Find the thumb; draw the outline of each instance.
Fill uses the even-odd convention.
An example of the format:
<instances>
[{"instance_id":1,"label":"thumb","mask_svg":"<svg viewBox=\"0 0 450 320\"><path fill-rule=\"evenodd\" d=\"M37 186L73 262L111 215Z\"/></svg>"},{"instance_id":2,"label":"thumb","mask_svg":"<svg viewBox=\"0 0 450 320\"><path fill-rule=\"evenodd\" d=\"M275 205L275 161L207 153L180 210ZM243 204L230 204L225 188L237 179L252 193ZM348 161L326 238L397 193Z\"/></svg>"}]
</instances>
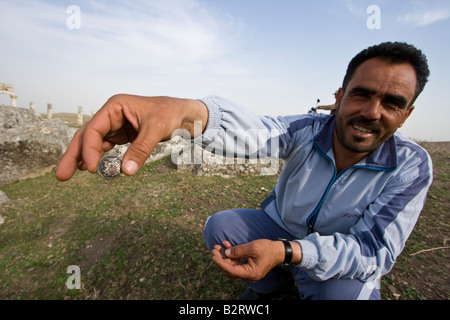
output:
<instances>
[{"instance_id":1,"label":"thumb","mask_svg":"<svg viewBox=\"0 0 450 320\"><path fill-rule=\"evenodd\" d=\"M123 160L122 170L125 174L130 176L135 174L138 170L145 162L148 158L156 145L157 145L159 141L153 141L144 132L140 132L136 139L132 142L124 155Z\"/></svg>"},{"instance_id":2,"label":"thumb","mask_svg":"<svg viewBox=\"0 0 450 320\"><path fill-rule=\"evenodd\" d=\"M225 250L225 254L228 258L235 259L247 256L248 254L248 245L246 244L241 244L243 245L238 245L227 249Z\"/></svg>"}]
</instances>

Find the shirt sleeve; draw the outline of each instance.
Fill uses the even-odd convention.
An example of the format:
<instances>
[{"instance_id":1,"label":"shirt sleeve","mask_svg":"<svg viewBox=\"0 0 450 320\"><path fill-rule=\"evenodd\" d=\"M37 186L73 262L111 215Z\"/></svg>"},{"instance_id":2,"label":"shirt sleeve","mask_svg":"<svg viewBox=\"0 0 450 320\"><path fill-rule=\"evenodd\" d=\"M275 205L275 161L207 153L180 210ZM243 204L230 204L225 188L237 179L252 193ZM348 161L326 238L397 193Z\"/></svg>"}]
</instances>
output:
<instances>
[{"instance_id":1,"label":"shirt sleeve","mask_svg":"<svg viewBox=\"0 0 450 320\"><path fill-rule=\"evenodd\" d=\"M390 271L403 248L417 221L425 202L427 193L432 181L432 163L428 154L423 149L421 154L417 154L400 168L398 173L382 191L377 199L367 207L362 217L350 230L349 234L336 233L328 236L322 236L318 233L314 233L298 241L302 248L303 257L299 267L305 268L313 279L322 280L333 278L359 279L365 281L375 281Z\"/></svg>"},{"instance_id":2,"label":"shirt sleeve","mask_svg":"<svg viewBox=\"0 0 450 320\"><path fill-rule=\"evenodd\" d=\"M290 128L290 124L303 116L291 116L281 117L259 116L246 108L240 105L218 96L209 96L200 100L208 107L208 123L202 137L201 143L203 148L215 154L231 157L248 158L252 159L261 158L285 158L292 148L292 131Z\"/></svg>"}]
</instances>

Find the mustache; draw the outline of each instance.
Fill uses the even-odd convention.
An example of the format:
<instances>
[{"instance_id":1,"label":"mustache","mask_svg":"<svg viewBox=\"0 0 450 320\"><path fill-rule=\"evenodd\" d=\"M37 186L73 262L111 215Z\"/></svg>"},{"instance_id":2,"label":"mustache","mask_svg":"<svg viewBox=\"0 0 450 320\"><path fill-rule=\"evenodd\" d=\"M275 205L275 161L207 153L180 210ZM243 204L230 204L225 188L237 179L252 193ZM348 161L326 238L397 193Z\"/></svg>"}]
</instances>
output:
<instances>
[{"instance_id":1,"label":"mustache","mask_svg":"<svg viewBox=\"0 0 450 320\"><path fill-rule=\"evenodd\" d=\"M382 130L381 126L378 122L377 120L369 120L363 117L358 117L360 116L352 118L347 122L350 126L357 125L368 129L375 132L379 132Z\"/></svg>"}]
</instances>

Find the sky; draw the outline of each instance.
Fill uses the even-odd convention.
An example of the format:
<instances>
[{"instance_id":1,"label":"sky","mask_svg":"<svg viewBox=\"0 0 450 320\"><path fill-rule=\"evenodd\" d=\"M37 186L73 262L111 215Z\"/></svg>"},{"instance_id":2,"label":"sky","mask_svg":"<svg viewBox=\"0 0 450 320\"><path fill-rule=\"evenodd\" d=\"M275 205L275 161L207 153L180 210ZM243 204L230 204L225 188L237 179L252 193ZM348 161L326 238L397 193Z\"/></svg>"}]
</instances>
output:
<instances>
[{"instance_id":1,"label":"sky","mask_svg":"<svg viewBox=\"0 0 450 320\"><path fill-rule=\"evenodd\" d=\"M448 56L450 49L450 0L327 0L313 1L291 0L174 0L98 1L0 0L0 83L12 83L18 98L18 107L29 108L29 102L35 102L37 112L46 113L47 103L52 103L53 112L77 112L80 105L86 115L95 112L114 94L123 93L151 96L167 95L175 97L199 99L212 94L223 96L244 106L261 115L287 115L305 113L320 99L322 105L335 103L333 93L340 87L349 61L360 51L372 45L387 41L401 41L413 44L427 55L431 72L429 83L415 104L416 108L400 131L408 137L422 141L450 141L450 96L450 64ZM10 100L7 95L0 95L0 104L9 104Z\"/></svg>"}]
</instances>

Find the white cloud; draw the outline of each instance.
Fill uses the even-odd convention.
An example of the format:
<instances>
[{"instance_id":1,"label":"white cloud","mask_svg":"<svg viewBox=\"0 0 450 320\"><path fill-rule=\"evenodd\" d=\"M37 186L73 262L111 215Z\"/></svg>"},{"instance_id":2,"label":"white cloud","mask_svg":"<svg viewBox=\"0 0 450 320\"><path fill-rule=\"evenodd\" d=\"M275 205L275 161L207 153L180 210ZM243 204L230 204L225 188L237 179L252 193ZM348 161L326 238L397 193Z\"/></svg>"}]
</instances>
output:
<instances>
[{"instance_id":1,"label":"white cloud","mask_svg":"<svg viewBox=\"0 0 450 320\"><path fill-rule=\"evenodd\" d=\"M355 3L353 0L345 0L344 3L346 7L349 12L355 15L360 15L362 16L365 12L360 2Z\"/></svg>"},{"instance_id":2,"label":"white cloud","mask_svg":"<svg viewBox=\"0 0 450 320\"><path fill-rule=\"evenodd\" d=\"M341 0L349 13L363 18L368 16L366 10L370 5L374 4L379 6L383 15L383 18L389 19L394 12L398 13L396 17L397 22L404 22L419 26L426 26L439 21L447 19L450 17L450 8L447 3L449 1L436 1L410 0L398 2L394 2L385 0L379 0L375 2L368 0ZM397 12L402 12L404 12L400 14Z\"/></svg>"},{"instance_id":3,"label":"white cloud","mask_svg":"<svg viewBox=\"0 0 450 320\"><path fill-rule=\"evenodd\" d=\"M447 9L437 9L433 10L429 10L424 12L409 13L402 16L398 18L398 21L402 21L412 23L419 26L426 26L439 21L444 20L450 17L450 11Z\"/></svg>"},{"instance_id":4,"label":"white cloud","mask_svg":"<svg viewBox=\"0 0 450 320\"><path fill-rule=\"evenodd\" d=\"M195 95L201 90L203 84L211 84L211 77L242 75L249 68L238 61L237 47L242 24L228 14L220 14L198 0L170 0L100 1L86 0L78 3L81 21L80 29L68 29L66 22L70 15L66 12L69 2L64 3L47 0L18 0L12 1L0 0L0 33L2 72L0 82L13 82L19 97L19 104L26 106L29 101L36 101L38 106L52 101L56 109L71 105L100 105L107 96L120 92L143 94L169 94L183 95L188 91Z\"/></svg>"},{"instance_id":5,"label":"white cloud","mask_svg":"<svg viewBox=\"0 0 450 320\"><path fill-rule=\"evenodd\" d=\"M66 8L53 2L43 1L10 1L2 3L4 14L0 15L6 28L14 30L15 37L8 38L16 50L26 50L36 57L44 57L57 62L81 64L101 70L110 70L119 67L135 67L152 69L164 67L170 69L185 65L190 65L189 70L201 68L205 65L232 52L239 32L239 23L233 23L225 17L218 17L195 0L179 0L163 1L156 0L152 1L87 1L80 5L81 15L81 30L69 30L66 26L66 19L70 16L65 12Z\"/></svg>"},{"instance_id":6,"label":"white cloud","mask_svg":"<svg viewBox=\"0 0 450 320\"><path fill-rule=\"evenodd\" d=\"M170 60L187 60L196 61L218 57L226 52L226 43L230 40L227 31L215 17L209 12L193 1L187 0L178 0L176 1L146 1L134 2L132 7L124 4L112 8L107 4L102 5L95 14L86 13L85 22L82 27L91 36L102 34L103 42L107 41L109 45L123 46L119 50L130 51L137 50L151 58L162 58Z\"/></svg>"}]
</instances>

